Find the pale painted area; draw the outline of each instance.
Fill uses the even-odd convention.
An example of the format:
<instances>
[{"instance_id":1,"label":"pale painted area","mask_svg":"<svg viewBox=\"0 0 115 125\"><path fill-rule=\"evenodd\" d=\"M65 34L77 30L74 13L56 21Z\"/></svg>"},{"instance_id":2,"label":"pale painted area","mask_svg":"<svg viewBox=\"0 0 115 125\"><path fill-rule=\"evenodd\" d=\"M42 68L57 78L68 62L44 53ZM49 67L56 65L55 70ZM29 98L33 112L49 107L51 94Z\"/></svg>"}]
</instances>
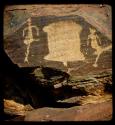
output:
<instances>
[{"instance_id":1,"label":"pale painted area","mask_svg":"<svg viewBox=\"0 0 115 125\"><path fill-rule=\"evenodd\" d=\"M64 65L67 66L67 62L70 61L74 61L83 60L81 61L85 60L85 58L83 54L81 53L80 48L80 34L82 29L81 25L78 24L71 20L72 21L61 21L54 23L52 23L47 26L46 26L43 28L44 32L47 32L48 38L48 43L49 53L48 55L44 57L44 59L49 60L55 61L59 61L63 62Z\"/></svg>"},{"instance_id":2,"label":"pale painted area","mask_svg":"<svg viewBox=\"0 0 115 125\"><path fill-rule=\"evenodd\" d=\"M28 58L30 50L30 46L32 42L40 40L38 39L34 39L33 36L32 29L33 27L36 31L37 36L39 36L39 30L37 26L30 25L32 24L30 17L27 21L28 25L28 27L24 28L23 33L23 38L25 36L24 43L25 45L26 43L27 48L25 53L25 57L24 62L28 62ZM25 33L27 32L27 34ZM26 37L25 35L26 34Z\"/></svg>"},{"instance_id":3,"label":"pale painted area","mask_svg":"<svg viewBox=\"0 0 115 125\"><path fill-rule=\"evenodd\" d=\"M101 42L100 39L96 33L96 30L92 28L89 28L90 31L90 35L88 35L88 42L87 42L87 45L89 45L89 40L91 40L91 47L97 50L94 52L95 55L97 55L96 59L93 65L94 67L97 67L99 65L97 63L100 56L104 51L106 51L112 48L112 45L110 45L108 47L103 48L102 47L98 45L98 41L100 42L101 45ZM97 41L97 40L99 40Z\"/></svg>"}]
</instances>

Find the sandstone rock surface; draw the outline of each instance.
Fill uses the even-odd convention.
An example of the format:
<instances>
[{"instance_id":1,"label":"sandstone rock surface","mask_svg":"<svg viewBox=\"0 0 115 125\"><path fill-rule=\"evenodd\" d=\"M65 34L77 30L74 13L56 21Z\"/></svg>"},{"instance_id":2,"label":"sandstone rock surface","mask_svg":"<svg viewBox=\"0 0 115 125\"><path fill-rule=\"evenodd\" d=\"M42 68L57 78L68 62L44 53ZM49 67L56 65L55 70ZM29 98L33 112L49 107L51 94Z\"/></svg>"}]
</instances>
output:
<instances>
[{"instance_id":1,"label":"sandstone rock surface","mask_svg":"<svg viewBox=\"0 0 115 125\"><path fill-rule=\"evenodd\" d=\"M83 106L77 106L70 108L66 109L56 108L47 108L47 107L35 110L27 114L25 118L25 121L107 121L112 119L112 105L111 101L106 101L108 102L94 104L90 104Z\"/></svg>"},{"instance_id":2,"label":"sandstone rock surface","mask_svg":"<svg viewBox=\"0 0 115 125\"><path fill-rule=\"evenodd\" d=\"M43 4L39 5L11 5L5 7L4 12L4 39L3 43L4 47L3 49L5 57L0 62L1 65L3 70L0 71L0 79L4 85L4 109L5 113L10 114L24 116L26 115L26 111L33 110L25 117L25 121L51 121L58 121L63 120L61 121L69 120L67 121L110 120L112 117L112 46L112 15L111 6L107 5L72 5L46 5ZM58 103L65 106L67 104L75 106L69 109L57 108L55 106ZM48 105L50 107L54 107L56 108L47 108ZM45 106L46 108L40 108Z\"/></svg>"}]
</instances>

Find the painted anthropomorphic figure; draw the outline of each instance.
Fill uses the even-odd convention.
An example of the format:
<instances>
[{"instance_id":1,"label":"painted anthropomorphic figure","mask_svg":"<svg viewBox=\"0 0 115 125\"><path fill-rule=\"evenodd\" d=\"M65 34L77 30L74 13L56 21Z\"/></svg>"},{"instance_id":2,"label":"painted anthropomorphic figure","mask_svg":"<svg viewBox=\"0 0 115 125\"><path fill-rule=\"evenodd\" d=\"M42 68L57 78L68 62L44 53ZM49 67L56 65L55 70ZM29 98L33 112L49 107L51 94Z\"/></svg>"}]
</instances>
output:
<instances>
[{"instance_id":1,"label":"painted anthropomorphic figure","mask_svg":"<svg viewBox=\"0 0 115 125\"><path fill-rule=\"evenodd\" d=\"M101 45L101 43L100 39L96 33L96 30L92 28L89 28L90 32L90 34L88 36L88 40L87 45L89 45L89 40L91 42L91 46L94 50L95 48L95 52L92 54L97 55L96 59L93 65L95 67L99 66L98 65L97 62L100 56L103 52L108 50L112 48L112 45L110 45L106 47L102 48L99 44L98 46L98 41Z\"/></svg>"},{"instance_id":2,"label":"painted anthropomorphic figure","mask_svg":"<svg viewBox=\"0 0 115 125\"><path fill-rule=\"evenodd\" d=\"M25 35L24 44L28 45L27 46L27 50L26 50L24 62L28 62L29 51L31 43L35 41L39 41L39 39L34 39L33 36L32 29L34 28L36 31L36 35L39 36L39 30L37 26L32 25L32 24L30 17L27 21L28 25L23 31L23 38ZM26 34L26 32L27 32L27 33Z\"/></svg>"}]
</instances>

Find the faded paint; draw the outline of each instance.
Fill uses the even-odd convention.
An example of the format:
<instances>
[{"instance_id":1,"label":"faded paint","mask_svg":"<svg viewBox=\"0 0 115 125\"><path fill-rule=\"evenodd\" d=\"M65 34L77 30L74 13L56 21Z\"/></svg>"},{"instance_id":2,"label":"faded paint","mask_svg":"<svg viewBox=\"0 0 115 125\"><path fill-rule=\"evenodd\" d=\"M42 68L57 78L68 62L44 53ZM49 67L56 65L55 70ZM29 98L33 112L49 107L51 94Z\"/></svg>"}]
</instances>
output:
<instances>
[{"instance_id":1,"label":"faded paint","mask_svg":"<svg viewBox=\"0 0 115 125\"><path fill-rule=\"evenodd\" d=\"M82 29L81 25L78 24L71 20L67 21L61 21L54 23L49 24L49 25L44 27L43 29L46 33L47 31L48 37L48 42L49 54L43 58L47 60L59 61L63 62L64 66L67 66L67 62L70 61L76 61L81 60L81 61L85 60L85 58L83 54L81 53L80 46L80 34Z\"/></svg>"},{"instance_id":2,"label":"faded paint","mask_svg":"<svg viewBox=\"0 0 115 125\"><path fill-rule=\"evenodd\" d=\"M34 39L33 36L32 32L32 28L34 28L36 31L37 36L39 36L39 30L37 26L35 26L31 25L31 20L30 17L27 21L28 23L28 27L24 28L23 33L23 38L25 35L24 44L26 44L27 48L26 52L25 53L25 57L24 62L28 62L28 58L30 49L30 44L35 41L38 41L40 39ZM27 32L26 37L25 34L26 30Z\"/></svg>"},{"instance_id":3,"label":"faded paint","mask_svg":"<svg viewBox=\"0 0 115 125\"><path fill-rule=\"evenodd\" d=\"M99 41L100 44L101 44L100 38L98 37L98 35L96 34L96 30L92 28L89 28L90 31L90 35L88 35L88 42L87 42L87 45L89 45L89 40L91 40L91 47L95 49L95 52L92 54L97 55L96 59L93 65L95 67L99 66L97 64L98 59L99 59L100 55L105 51L106 51L112 48L112 45L108 46L108 47L103 48L100 45L98 45L98 41ZM97 40L99 40L97 41Z\"/></svg>"}]
</instances>

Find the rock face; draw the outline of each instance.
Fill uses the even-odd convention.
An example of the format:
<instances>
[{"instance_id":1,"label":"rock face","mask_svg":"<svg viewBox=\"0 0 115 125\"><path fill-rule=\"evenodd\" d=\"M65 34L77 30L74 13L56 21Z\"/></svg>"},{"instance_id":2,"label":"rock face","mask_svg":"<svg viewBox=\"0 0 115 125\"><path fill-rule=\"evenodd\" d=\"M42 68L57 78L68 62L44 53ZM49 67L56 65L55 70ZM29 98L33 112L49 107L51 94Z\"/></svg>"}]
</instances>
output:
<instances>
[{"instance_id":1,"label":"rock face","mask_svg":"<svg viewBox=\"0 0 115 125\"><path fill-rule=\"evenodd\" d=\"M33 110L33 108L29 105L23 106L25 105L17 103L13 100L5 100L4 98L4 110L7 114L18 115L24 116L26 112L26 111Z\"/></svg>"},{"instance_id":2,"label":"rock face","mask_svg":"<svg viewBox=\"0 0 115 125\"><path fill-rule=\"evenodd\" d=\"M10 65L6 64L4 59L3 63L7 69L5 70L3 69L4 72L0 79L4 85L4 102L5 112L10 114L14 113L16 115L25 115L25 111L44 106L54 106L57 101L62 102L74 103L80 105L87 104L88 100L91 103L95 102L103 98L104 94L112 94L112 37L111 14L111 6L107 5L99 6L101 5L25 5L27 6L19 5L12 6L7 6L4 11L4 48L5 54L9 56L10 61ZM111 99L111 96L106 96L108 97L104 99Z\"/></svg>"},{"instance_id":3,"label":"rock face","mask_svg":"<svg viewBox=\"0 0 115 125\"><path fill-rule=\"evenodd\" d=\"M112 119L112 108L111 103L112 105L111 101L109 101L105 103L99 103L98 105L94 104L93 105L91 104L85 105L84 107L82 106L74 107L66 109L54 108L56 109L50 108L43 108L31 111L32 112L29 112L25 118L25 121L107 121Z\"/></svg>"},{"instance_id":4,"label":"rock face","mask_svg":"<svg viewBox=\"0 0 115 125\"><path fill-rule=\"evenodd\" d=\"M58 9L63 8L60 6L52 6L58 10L56 14L51 13L51 6L45 6L48 10L49 14L44 14L46 10L44 5L42 6L27 6L24 11L24 6L13 6L6 7L4 14L5 15L4 20L4 47L5 51L14 63L21 67L27 67L42 66L54 68L62 70L67 72L73 75L80 75L93 74L101 70L110 69L112 64L111 63L111 51L112 47L111 34L111 7L106 5L100 9L99 5L95 6L86 6L86 9L82 6L64 6L70 12L67 14L60 14ZM42 11L44 15L33 15L41 9L43 7ZM107 11L106 15L103 11L105 10ZM72 8L75 9L73 14ZM13 10L13 8L17 8L17 10ZM91 17L92 10L94 12ZM14 33L10 33L13 29ZM99 14L102 10L103 13ZM12 11L10 10L12 7Z\"/></svg>"}]
</instances>

